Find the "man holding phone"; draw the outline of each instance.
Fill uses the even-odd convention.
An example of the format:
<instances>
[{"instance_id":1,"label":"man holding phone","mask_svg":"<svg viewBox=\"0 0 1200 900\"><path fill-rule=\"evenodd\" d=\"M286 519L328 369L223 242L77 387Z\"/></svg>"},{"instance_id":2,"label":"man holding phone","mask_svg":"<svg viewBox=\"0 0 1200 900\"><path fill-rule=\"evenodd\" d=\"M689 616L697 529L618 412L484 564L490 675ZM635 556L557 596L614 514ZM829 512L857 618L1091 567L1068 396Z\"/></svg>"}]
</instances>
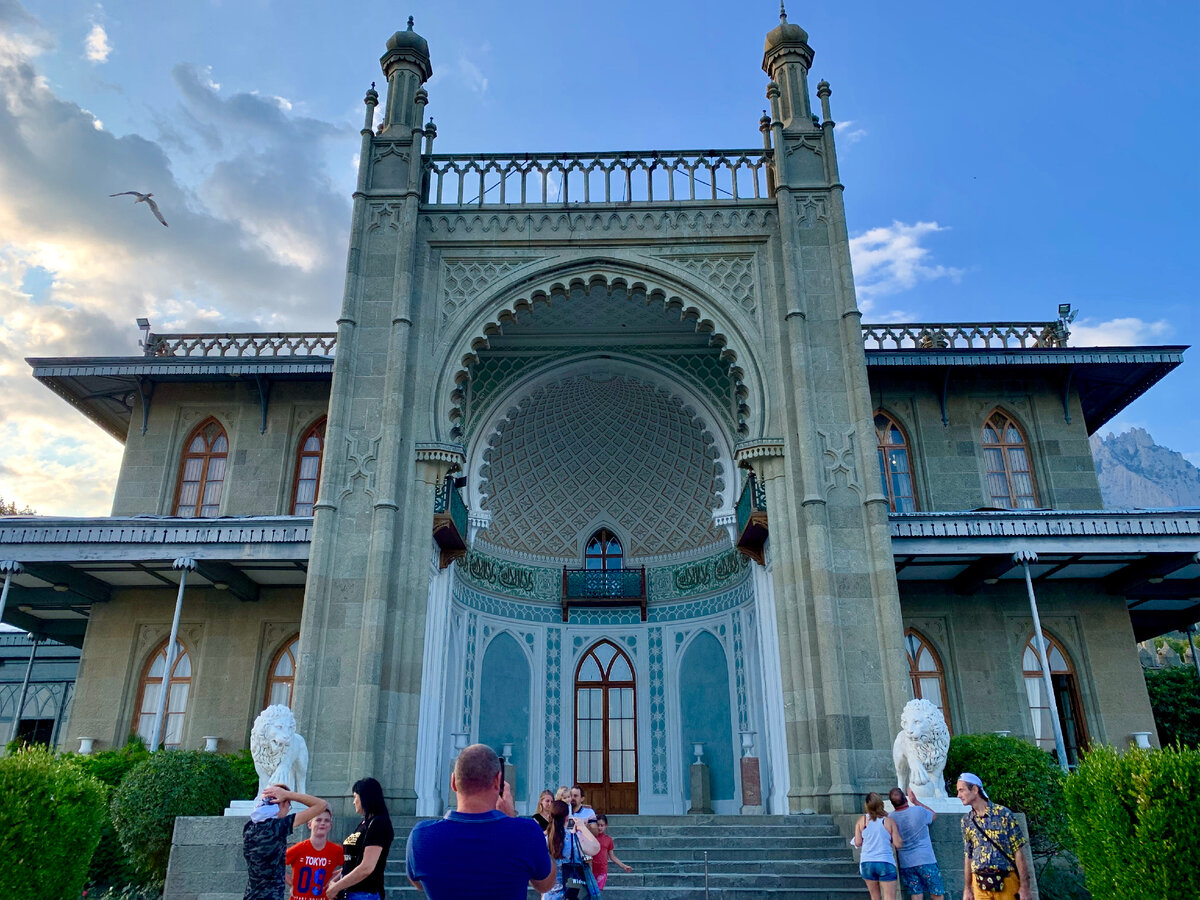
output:
<instances>
[{"instance_id":1,"label":"man holding phone","mask_svg":"<svg viewBox=\"0 0 1200 900\"><path fill-rule=\"evenodd\" d=\"M504 780L502 763L490 746L475 743L462 751L455 764L450 786L457 794L457 809L448 813L444 819L417 823L409 837L405 856L409 881L432 900L474 900L482 895L497 900L525 900L528 886L543 894L554 885L557 875L542 832L532 819L516 817L511 788Z\"/></svg>"}]
</instances>

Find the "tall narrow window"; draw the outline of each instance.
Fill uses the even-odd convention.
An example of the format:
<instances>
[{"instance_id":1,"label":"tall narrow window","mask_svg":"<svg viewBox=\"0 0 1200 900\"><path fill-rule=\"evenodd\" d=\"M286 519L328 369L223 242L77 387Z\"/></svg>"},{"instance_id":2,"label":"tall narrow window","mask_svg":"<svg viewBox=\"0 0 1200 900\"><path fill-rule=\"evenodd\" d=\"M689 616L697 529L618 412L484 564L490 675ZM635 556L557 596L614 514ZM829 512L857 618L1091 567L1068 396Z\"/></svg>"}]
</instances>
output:
<instances>
[{"instance_id":1,"label":"tall narrow window","mask_svg":"<svg viewBox=\"0 0 1200 900\"><path fill-rule=\"evenodd\" d=\"M284 644L274 656L269 672L265 702L267 706L279 704L291 707L298 649L299 633Z\"/></svg>"},{"instance_id":2,"label":"tall narrow window","mask_svg":"<svg viewBox=\"0 0 1200 900\"><path fill-rule=\"evenodd\" d=\"M905 434L897 422L886 413L877 411L874 421L877 437L879 463L881 471L883 492L888 499L889 510L895 512L914 512L916 508L910 454Z\"/></svg>"},{"instance_id":3,"label":"tall narrow window","mask_svg":"<svg viewBox=\"0 0 1200 900\"><path fill-rule=\"evenodd\" d=\"M948 729L950 726L944 672L939 656L929 642L917 631L910 629L905 633L905 643L913 699L926 699L938 707L946 721Z\"/></svg>"},{"instance_id":4,"label":"tall narrow window","mask_svg":"<svg viewBox=\"0 0 1200 900\"><path fill-rule=\"evenodd\" d=\"M584 563L586 569L596 570L622 569L623 554L620 542L614 534L606 529L600 529L590 538L586 546Z\"/></svg>"},{"instance_id":5,"label":"tall narrow window","mask_svg":"<svg viewBox=\"0 0 1200 900\"><path fill-rule=\"evenodd\" d=\"M175 507L175 515L183 517L218 516L228 453L228 440L224 430L216 420L210 418L198 426L187 439L182 457Z\"/></svg>"},{"instance_id":6,"label":"tall narrow window","mask_svg":"<svg viewBox=\"0 0 1200 900\"><path fill-rule=\"evenodd\" d=\"M575 780L580 785L593 808L622 813L636 813L638 808L635 679L630 658L614 642L602 640L587 651L576 670L575 693Z\"/></svg>"},{"instance_id":7,"label":"tall narrow window","mask_svg":"<svg viewBox=\"0 0 1200 900\"><path fill-rule=\"evenodd\" d=\"M326 418L322 417L307 430L301 439L298 452L295 479L295 487L292 508L292 515L311 516L317 496L325 438Z\"/></svg>"},{"instance_id":8,"label":"tall narrow window","mask_svg":"<svg viewBox=\"0 0 1200 900\"><path fill-rule=\"evenodd\" d=\"M167 642L163 641L147 662L140 684L136 733L149 744L153 738L154 723L163 689L166 680L167 699L162 730L162 746L169 749L177 749L181 745L192 672L189 652L181 642L176 641L175 658L170 678L165 678L167 659Z\"/></svg>"},{"instance_id":9,"label":"tall narrow window","mask_svg":"<svg viewBox=\"0 0 1200 900\"><path fill-rule=\"evenodd\" d=\"M1073 667L1065 651L1056 639L1046 635L1046 650L1053 689L1063 735L1068 765L1073 766L1079 763L1081 750L1087 747L1088 740L1081 700ZM1034 740L1039 746L1051 753L1056 753L1055 739L1052 725L1051 708L1045 685L1040 658L1035 645L1036 637L1031 637L1024 650L1022 666L1032 722Z\"/></svg>"},{"instance_id":10,"label":"tall narrow window","mask_svg":"<svg viewBox=\"0 0 1200 900\"><path fill-rule=\"evenodd\" d=\"M982 429L981 440L985 460L988 490L994 506L1013 509L1032 509L1038 506L1027 442L1025 436L1013 418L1001 410L995 410L989 416Z\"/></svg>"}]
</instances>

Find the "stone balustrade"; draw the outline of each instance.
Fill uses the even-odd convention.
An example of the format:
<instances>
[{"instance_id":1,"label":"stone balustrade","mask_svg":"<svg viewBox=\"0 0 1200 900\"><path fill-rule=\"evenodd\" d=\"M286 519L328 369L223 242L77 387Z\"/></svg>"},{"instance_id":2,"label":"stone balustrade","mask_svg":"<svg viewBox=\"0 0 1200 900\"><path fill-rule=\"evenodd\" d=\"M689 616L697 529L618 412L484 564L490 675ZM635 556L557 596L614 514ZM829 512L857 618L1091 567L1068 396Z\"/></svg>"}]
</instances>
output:
<instances>
[{"instance_id":1,"label":"stone balustrade","mask_svg":"<svg viewBox=\"0 0 1200 900\"><path fill-rule=\"evenodd\" d=\"M336 334L332 332L310 333L240 333L148 334L143 344L144 354L150 357L266 357L289 356L333 356L336 344Z\"/></svg>"},{"instance_id":2,"label":"stone balustrade","mask_svg":"<svg viewBox=\"0 0 1200 900\"><path fill-rule=\"evenodd\" d=\"M641 151L585 153L430 155L425 157L424 204L431 206L467 207L551 204L609 204L689 202L726 203L771 199L767 176L772 158L771 151L760 149L731 150Z\"/></svg>"},{"instance_id":3,"label":"stone balustrade","mask_svg":"<svg viewBox=\"0 0 1200 900\"><path fill-rule=\"evenodd\" d=\"M862 328L867 349L889 350L910 349L929 350L952 349L1031 349L1065 347L1069 333L1064 323L1057 321L1045 322L931 323L898 323L864 324Z\"/></svg>"}]
</instances>

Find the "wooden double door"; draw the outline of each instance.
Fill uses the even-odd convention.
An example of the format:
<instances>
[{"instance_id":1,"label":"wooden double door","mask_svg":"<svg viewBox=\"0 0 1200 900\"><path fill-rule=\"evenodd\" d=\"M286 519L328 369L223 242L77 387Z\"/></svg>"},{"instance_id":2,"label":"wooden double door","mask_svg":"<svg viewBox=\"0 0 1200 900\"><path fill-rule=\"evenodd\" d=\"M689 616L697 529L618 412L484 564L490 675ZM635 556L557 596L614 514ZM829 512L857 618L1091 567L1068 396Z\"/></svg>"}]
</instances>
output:
<instances>
[{"instance_id":1,"label":"wooden double door","mask_svg":"<svg viewBox=\"0 0 1200 900\"><path fill-rule=\"evenodd\" d=\"M634 669L628 656L613 642L604 640L592 646L585 654L576 670L575 683L575 780L585 792L585 800L598 814L635 814L638 810L636 695Z\"/></svg>"}]
</instances>

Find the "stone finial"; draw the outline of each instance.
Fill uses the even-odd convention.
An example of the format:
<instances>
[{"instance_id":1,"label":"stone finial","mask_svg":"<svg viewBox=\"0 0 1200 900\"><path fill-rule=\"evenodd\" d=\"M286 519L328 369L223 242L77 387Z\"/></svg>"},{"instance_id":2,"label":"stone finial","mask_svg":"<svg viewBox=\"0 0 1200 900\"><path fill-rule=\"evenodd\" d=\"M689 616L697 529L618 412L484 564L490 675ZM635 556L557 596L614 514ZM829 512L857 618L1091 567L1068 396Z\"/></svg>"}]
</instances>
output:
<instances>
[{"instance_id":1,"label":"stone finial","mask_svg":"<svg viewBox=\"0 0 1200 900\"><path fill-rule=\"evenodd\" d=\"M834 124L832 119L829 98L831 94L830 84L825 80L821 80L818 84L817 95L821 102L823 125L830 125Z\"/></svg>"},{"instance_id":2,"label":"stone finial","mask_svg":"<svg viewBox=\"0 0 1200 900\"><path fill-rule=\"evenodd\" d=\"M364 97L364 103L368 106L373 107L378 105L379 99L379 95L376 89L375 82L372 82L370 87Z\"/></svg>"},{"instance_id":3,"label":"stone finial","mask_svg":"<svg viewBox=\"0 0 1200 900\"><path fill-rule=\"evenodd\" d=\"M407 31L414 31L414 17L410 15L407 20Z\"/></svg>"},{"instance_id":4,"label":"stone finial","mask_svg":"<svg viewBox=\"0 0 1200 900\"><path fill-rule=\"evenodd\" d=\"M784 2L781 0L780 7L780 18L781 22L787 22L787 16Z\"/></svg>"}]
</instances>

